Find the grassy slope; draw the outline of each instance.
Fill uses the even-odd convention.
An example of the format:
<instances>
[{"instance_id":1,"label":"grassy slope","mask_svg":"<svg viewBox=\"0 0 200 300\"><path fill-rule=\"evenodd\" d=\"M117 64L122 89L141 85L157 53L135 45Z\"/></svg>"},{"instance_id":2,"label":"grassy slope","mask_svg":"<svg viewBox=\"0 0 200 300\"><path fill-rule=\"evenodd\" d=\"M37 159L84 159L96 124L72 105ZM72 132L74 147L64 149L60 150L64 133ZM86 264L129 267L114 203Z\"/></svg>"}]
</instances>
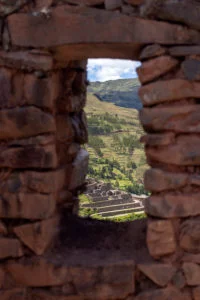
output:
<instances>
[{"instance_id":1,"label":"grassy slope","mask_svg":"<svg viewBox=\"0 0 200 300\"><path fill-rule=\"evenodd\" d=\"M143 183L143 174L147 167L143 150L142 145L138 144L131 155L128 151L125 153L119 149L115 149L113 137L116 135L120 138L131 135L135 137L139 140L141 135L144 133L140 125L138 117L138 111L134 109L120 107L113 104L101 101L98 98L91 94L88 94L87 101L86 111L89 121L91 116L96 116L99 118L107 112L110 115L117 117L119 121L121 128L120 132L115 133L115 125L111 124L114 129L111 133L104 135L98 135L103 141L105 145L101 150L103 154L103 159L107 158L107 159L111 160L113 159L119 162L121 168L129 169L134 181L138 183ZM119 187L125 189L126 186L132 184L132 182L124 173L124 172L117 169L113 169L115 174L119 175L119 178L110 181L114 184L118 181ZM96 152L92 147L88 146L87 148L90 154L90 165L96 170L100 171L105 164L103 163L96 164L95 161L98 156ZM131 161L135 162L137 167L134 169L127 168L127 164ZM127 124L122 124L121 120L125 120ZM90 128L90 120L89 123L88 121Z\"/></svg>"}]
</instances>

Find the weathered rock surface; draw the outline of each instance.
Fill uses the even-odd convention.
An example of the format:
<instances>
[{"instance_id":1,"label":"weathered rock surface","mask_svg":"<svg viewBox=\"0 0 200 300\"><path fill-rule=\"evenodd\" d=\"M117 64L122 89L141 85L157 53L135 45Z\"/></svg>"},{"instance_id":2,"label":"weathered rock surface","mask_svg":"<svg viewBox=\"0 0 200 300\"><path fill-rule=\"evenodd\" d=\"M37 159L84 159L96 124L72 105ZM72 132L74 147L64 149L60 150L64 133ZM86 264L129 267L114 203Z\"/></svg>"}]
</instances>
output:
<instances>
[{"instance_id":1,"label":"weathered rock surface","mask_svg":"<svg viewBox=\"0 0 200 300\"><path fill-rule=\"evenodd\" d=\"M170 56L164 55L166 56L161 56L148 61L143 63L141 67L137 68L137 72L140 82L143 84L147 83L154 80L158 78L162 75L165 74L170 71L174 68L179 64L179 61L175 59Z\"/></svg>"},{"instance_id":2,"label":"weathered rock surface","mask_svg":"<svg viewBox=\"0 0 200 300\"><path fill-rule=\"evenodd\" d=\"M196 55L200 55L200 46L196 45L194 46L177 46L169 48L169 53L173 56L183 56Z\"/></svg>"},{"instance_id":3,"label":"weathered rock surface","mask_svg":"<svg viewBox=\"0 0 200 300\"><path fill-rule=\"evenodd\" d=\"M48 52L44 52L40 51L36 52L30 51L24 51L8 52L0 50L0 65L3 66L11 68L14 67L23 70L25 69L30 71L31 70L38 70L49 71L53 69L53 67L54 69L52 56L49 55Z\"/></svg>"},{"instance_id":4,"label":"weathered rock surface","mask_svg":"<svg viewBox=\"0 0 200 300\"><path fill-rule=\"evenodd\" d=\"M147 158L151 165L151 161L155 161L167 164L171 164L183 166L200 165L200 143L199 136L197 135L191 135L189 136L185 135L181 135L176 138L176 142L170 145L161 147L148 147L146 150Z\"/></svg>"},{"instance_id":5,"label":"weathered rock surface","mask_svg":"<svg viewBox=\"0 0 200 300\"><path fill-rule=\"evenodd\" d=\"M200 287L197 287L193 289L193 294L194 300L198 300L200 297Z\"/></svg>"},{"instance_id":6,"label":"weathered rock surface","mask_svg":"<svg viewBox=\"0 0 200 300\"><path fill-rule=\"evenodd\" d=\"M161 103L170 102L168 101L173 102L177 100L188 98L199 98L200 90L200 83L195 82L191 82L183 79L172 79L170 80L158 81L144 86L139 89L139 95L141 99L144 106L150 106Z\"/></svg>"},{"instance_id":7,"label":"weathered rock surface","mask_svg":"<svg viewBox=\"0 0 200 300\"><path fill-rule=\"evenodd\" d=\"M200 60L194 59L187 59L189 60L185 60L182 64L182 68L185 76L188 80L200 80Z\"/></svg>"},{"instance_id":8,"label":"weathered rock surface","mask_svg":"<svg viewBox=\"0 0 200 300\"><path fill-rule=\"evenodd\" d=\"M140 119L145 130L152 132L153 131L164 131L168 130L173 131L180 133L181 132L183 133L200 132L200 109L198 105L184 105L175 107L169 106L165 107L145 108L140 111Z\"/></svg>"},{"instance_id":9,"label":"weathered rock surface","mask_svg":"<svg viewBox=\"0 0 200 300\"><path fill-rule=\"evenodd\" d=\"M18 10L28 2L28 0L19 0L11 1L13 0L3 1L5 0L1 1L0 6L0 16L3 17L4 17Z\"/></svg>"},{"instance_id":10,"label":"weathered rock surface","mask_svg":"<svg viewBox=\"0 0 200 300\"><path fill-rule=\"evenodd\" d=\"M50 219L39 222L34 223L25 225L22 225L14 228L14 231L18 238L36 254L38 255L42 255L49 246L54 238L56 233L58 232L59 218L55 217Z\"/></svg>"},{"instance_id":11,"label":"weathered rock surface","mask_svg":"<svg viewBox=\"0 0 200 300\"><path fill-rule=\"evenodd\" d=\"M162 264L156 263L158 264L139 264L138 266L139 270L143 273L155 283L160 286L163 287L167 285L170 282L176 271L176 268L169 264Z\"/></svg>"},{"instance_id":12,"label":"weathered rock surface","mask_svg":"<svg viewBox=\"0 0 200 300\"><path fill-rule=\"evenodd\" d=\"M55 110L55 102L59 95L60 90L59 89L59 82L60 78L58 73L54 73L52 76L45 78L39 78L35 75L31 74L26 75L24 81L24 92L25 104L34 105L37 107L46 108L52 111Z\"/></svg>"},{"instance_id":13,"label":"weathered rock surface","mask_svg":"<svg viewBox=\"0 0 200 300\"><path fill-rule=\"evenodd\" d=\"M140 60L144 60L152 58L163 55L165 55L167 51L166 49L158 44L155 44L147 46L141 51L140 57Z\"/></svg>"},{"instance_id":14,"label":"weathered rock surface","mask_svg":"<svg viewBox=\"0 0 200 300\"><path fill-rule=\"evenodd\" d=\"M23 284L23 286L37 287L50 286L57 286L63 284L67 285L68 283L72 282L75 287L78 294L84 298L86 294L88 299L93 299L94 295L98 297L94 299L104 299L107 293L110 295L111 299L115 299L116 295L114 291L115 287L122 299L126 297L132 291L134 291L135 282L134 281L134 266L131 262L117 263L109 266L107 265L97 265L85 267L77 266L73 266L69 267L65 266L60 266L42 258L36 258L31 261L27 259L23 259L16 261L11 261L8 263L6 268L14 280L19 284ZM114 298L112 295L114 292Z\"/></svg>"},{"instance_id":15,"label":"weathered rock surface","mask_svg":"<svg viewBox=\"0 0 200 300\"><path fill-rule=\"evenodd\" d=\"M170 44L195 44L200 43L200 34L196 31L188 29L179 25L173 25L162 22L133 18L132 16L120 15L116 12L112 12L82 7L66 6L58 6L50 12L50 17L47 22L44 14L31 15L25 14L14 14L8 17L8 25L11 37L12 44L16 46L29 47L42 47L46 48L59 46L67 44L94 43L122 43L145 44L155 43Z\"/></svg>"},{"instance_id":16,"label":"weathered rock surface","mask_svg":"<svg viewBox=\"0 0 200 300\"><path fill-rule=\"evenodd\" d=\"M175 141L175 137L174 133L170 132L168 133L164 133L160 134L158 133L152 134L148 134L144 136L142 136L141 140L140 138L140 142L143 143L148 146L165 146L171 144Z\"/></svg>"},{"instance_id":17,"label":"weathered rock surface","mask_svg":"<svg viewBox=\"0 0 200 300\"><path fill-rule=\"evenodd\" d=\"M40 110L34 107L28 107L26 108L20 108L4 110L0 110L0 129L1 127L0 136L0 140L14 139L23 138L34 136L45 133L51 133L56 131L56 127L55 122L53 116Z\"/></svg>"},{"instance_id":18,"label":"weathered rock surface","mask_svg":"<svg viewBox=\"0 0 200 300\"><path fill-rule=\"evenodd\" d=\"M179 1L174 1L162 0L164 1L158 3L157 5L152 2L154 1L146 1L147 4L143 6L142 11L142 16L158 18L164 20L183 23L193 28L200 30L199 19L198 17L200 13L200 5L198 1L185 0Z\"/></svg>"},{"instance_id":19,"label":"weathered rock surface","mask_svg":"<svg viewBox=\"0 0 200 300\"><path fill-rule=\"evenodd\" d=\"M19 240L14 238L4 238L0 237L0 259L11 258L11 257L13 258L22 256L23 254L22 246Z\"/></svg>"},{"instance_id":20,"label":"weathered rock surface","mask_svg":"<svg viewBox=\"0 0 200 300\"><path fill-rule=\"evenodd\" d=\"M169 299L174 300L192 300L192 298L188 294L180 292L179 290L174 287L166 287L168 288L144 292L138 295L135 299L136 300L148 300L152 299L157 300L161 300L161 299L165 300Z\"/></svg>"},{"instance_id":21,"label":"weathered rock surface","mask_svg":"<svg viewBox=\"0 0 200 300\"><path fill-rule=\"evenodd\" d=\"M180 239L180 246L186 251L191 253L196 253L200 252L200 221L199 219L196 219L192 220L188 220L183 222L181 226Z\"/></svg>"},{"instance_id":22,"label":"weathered rock surface","mask_svg":"<svg viewBox=\"0 0 200 300\"><path fill-rule=\"evenodd\" d=\"M183 173L175 173L165 172L159 169L155 169L153 168L146 171L144 177L144 181L145 189L155 192L159 192L167 190L172 190L179 189L185 186L189 181L188 175Z\"/></svg>"},{"instance_id":23,"label":"weathered rock surface","mask_svg":"<svg viewBox=\"0 0 200 300\"><path fill-rule=\"evenodd\" d=\"M22 140L18 140L8 143L0 145L0 167L15 168L23 169L30 168L53 168L57 167L57 157L55 143L55 138L51 136L36 136L38 137Z\"/></svg>"},{"instance_id":24,"label":"weathered rock surface","mask_svg":"<svg viewBox=\"0 0 200 300\"><path fill-rule=\"evenodd\" d=\"M14 299L21 300L25 300L26 294L26 289L22 288L14 288L16 289L5 290L1 290L0 293L1 300L8 300L13 298Z\"/></svg>"},{"instance_id":25,"label":"weathered rock surface","mask_svg":"<svg viewBox=\"0 0 200 300\"><path fill-rule=\"evenodd\" d=\"M148 198L145 202L145 209L146 213L152 216L157 217L169 218L184 217L195 216L199 215L200 211L199 193L183 194L178 194L171 192L168 193L159 195L153 195Z\"/></svg>"},{"instance_id":26,"label":"weathered rock surface","mask_svg":"<svg viewBox=\"0 0 200 300\"><path fill-rule=\"evenodd\" d=\"M200 266L194 263L185 262L183 265L183 271L186 278L187 284L190 286L195 286L200 285Z\"/></svg>"},{"instance_id":27,"label":"weathered rock surface","mask_svg":"<svg viewBox=\"0 0 200 300\"><path fill-rule=\"evenodd\" d=\"M21 193L17 194L5 193L0 196L0 218L9 218L18 219L18 218L34 220L41 219L45 219L49 217L53 214L55 210L56 200L54 194L48 195L39 194L33 193Z\"/></svg>"},{"instance_id":28,"label":"weathered rock surface","mask_svg":"<svg viewBox=\"0 0 200 300\"><path fill-rule=\"evenodd\" d=\"M7 235L8 232L6 227L3 222L0 221L0 234L3 235Z\"/></svg>"},{"instance_id":29,"label":"weathered rock surface","mask_svg":"<svg viewBox=\"0 0 200 300\"><path fill-rule=\"evenodd\" d=\"M87 171L89 156L88 152L86 150L82 149L78 152L78 154L72 166L71 174L69 176L68 186L69 190L72 190L77 188L83 185Z\"/></svg>"},{"instance_id":30,"label":"weathered rock surface","mask_svg":"<svg viewBox=\"0 0 200 300\"><path fill-rule=\"evenodd\" d=\"M152 256L156 258L174 253L176 249L176 243L174 230L171 222L170 221L162 220L158 220L156 221L151 221L148 223L147 232L147 243L149 251Z\"/></svg>"}]
</instances>

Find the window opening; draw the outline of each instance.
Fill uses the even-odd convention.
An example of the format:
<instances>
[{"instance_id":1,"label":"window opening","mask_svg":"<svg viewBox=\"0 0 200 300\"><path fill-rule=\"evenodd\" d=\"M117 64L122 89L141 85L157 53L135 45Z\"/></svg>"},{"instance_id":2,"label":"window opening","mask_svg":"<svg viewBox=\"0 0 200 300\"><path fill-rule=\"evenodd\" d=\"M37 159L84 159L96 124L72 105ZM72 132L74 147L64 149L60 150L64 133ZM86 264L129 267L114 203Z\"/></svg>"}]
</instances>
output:
<instances>
[{"instance_id":1,"label":"window opening","mask_svg":"<svg viewBox=\"0 0 200 300\"><path fill-rule=\"evenodd\" d=\"M143 175L147 167L143 146L140 142L140 138L143 134L143 130L139 122L138 113L142 106L141 102L138 95L138 91L140 84L137 77L136 68L141 64L138 62L125 60L107 59L90 59L87 67L88 75L87 104L85 109L87 116L89 139L88 143L85 147L90 155L89 166L87 178L87 189L83 194L79 196L79 216L84 217L90 216L91 218L118 221L128 221L145 217L143 204L146 194L143 183Z\"/></svg>"}]
</instances>

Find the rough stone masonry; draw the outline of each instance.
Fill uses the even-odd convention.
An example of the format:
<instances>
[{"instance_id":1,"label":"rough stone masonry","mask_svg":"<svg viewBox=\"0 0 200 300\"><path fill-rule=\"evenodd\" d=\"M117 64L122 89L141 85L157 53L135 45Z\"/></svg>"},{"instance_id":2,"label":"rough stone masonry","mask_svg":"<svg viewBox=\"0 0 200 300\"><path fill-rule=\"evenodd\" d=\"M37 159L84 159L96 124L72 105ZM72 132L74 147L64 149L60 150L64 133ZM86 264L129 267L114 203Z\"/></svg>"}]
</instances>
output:
<instances>
[{"instance_id":1,"label":"rough stone masonry","mask_svg":"<svg viewBox=\"0 0 200 300\"><path fill-rule=\"evenodd\" d=\"M35 0L0 0L0 175L0 300L122 300L200 300L200 110L199 106L200 92L200 2L195 0ZM102 259L101 248L95 260L92 253L87 253L89 259L85 261L68 260L68 255L61 256L60 249L55 247L55 242L61 229L61 216L64 209L69 216L77 212L77 198L84 185L87 171L88 153L80 146L87 142L87 128L86 117L83 109L86 101L86 66L88 57L122 58L139 60L143 63L138 69L138 75L142 85L139 92L143 105L139 118L147 134L140 140L144 143L147 158L150 168L145 175L145 186L152 193L145 205L148 218L146 242L151 258L140 257L140 261L122 259L111 252ZM75 241L82 233L77 231L74 223Z\"/></svg>"}]
</instances>

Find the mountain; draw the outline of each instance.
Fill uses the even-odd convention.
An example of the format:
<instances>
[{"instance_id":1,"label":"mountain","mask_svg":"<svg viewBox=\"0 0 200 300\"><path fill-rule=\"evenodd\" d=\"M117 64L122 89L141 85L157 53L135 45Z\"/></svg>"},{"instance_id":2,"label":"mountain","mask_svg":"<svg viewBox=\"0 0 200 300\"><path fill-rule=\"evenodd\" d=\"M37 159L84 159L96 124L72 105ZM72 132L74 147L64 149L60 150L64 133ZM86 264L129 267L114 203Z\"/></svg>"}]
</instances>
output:
<instances>
[{"instance_id":1,"label":"mountain","mask_svg":"<svg viewBox=\"0 0 200 300\"><path fill-rule=\"evenodd\" d=\"M115 105L128 108L134 108L138 110L142 109L142 105L138 95L138 90L140 86L139 80L136 78L134 79L123 79L113 80L102 82L90 82L90 84L88 87L88 93L91 93L95 95L98 99L102 101L114 103Z\"/></svg>"}]
</instances>

